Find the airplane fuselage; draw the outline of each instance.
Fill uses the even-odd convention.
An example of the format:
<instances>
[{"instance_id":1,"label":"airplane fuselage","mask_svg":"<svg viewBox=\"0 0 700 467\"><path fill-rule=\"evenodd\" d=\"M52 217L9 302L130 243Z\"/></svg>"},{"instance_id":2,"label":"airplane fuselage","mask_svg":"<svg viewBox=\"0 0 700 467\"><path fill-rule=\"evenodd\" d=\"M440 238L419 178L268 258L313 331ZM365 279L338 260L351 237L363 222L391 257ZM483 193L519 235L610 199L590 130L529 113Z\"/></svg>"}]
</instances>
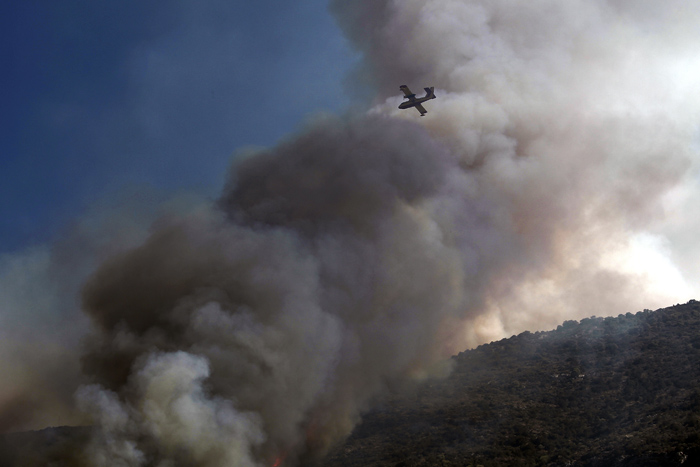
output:
<instances>
[{"instance_id":1,"label":"airplane fuselage","mask_svg":"<svg viewBox=\"0 0 700 467\"><path fill-rule=\"evenodd\" d=\"M433 95L429 97L415 98L417 99L415 99L403 102L400 104L399 109L404 109L414 107L417 105L429 100L437 98Z\"/></svg>"}]
</instances>

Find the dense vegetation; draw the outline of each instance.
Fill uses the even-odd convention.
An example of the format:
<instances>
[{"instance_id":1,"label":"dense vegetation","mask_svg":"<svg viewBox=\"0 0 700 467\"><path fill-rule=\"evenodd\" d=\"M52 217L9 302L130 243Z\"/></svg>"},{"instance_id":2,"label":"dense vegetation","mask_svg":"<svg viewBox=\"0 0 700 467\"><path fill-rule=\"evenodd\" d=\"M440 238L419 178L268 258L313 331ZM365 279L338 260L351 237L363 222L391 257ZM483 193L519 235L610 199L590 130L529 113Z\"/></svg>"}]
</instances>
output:
<instances>
[{"instance_id":1,"label":"dense vegetation","mask_svg":"<svg viewBox=\"0 0 700 467\"><path fill-rule=\"evenodd\" d=\"M0 467L61 467L69 465L81 465L78 460L82 449L87 443L91 434L91 427L52 427L37 431L14 433L8 433L0 435Z\"/></svg>"},{"instance_id":2,"label":"dense vegetation","mask_svg":"<svg viewBox=\"0 0 700 467\"><path fill-rule=\"evenodd\" d=\"M700 303L692 300L685 305L612 317L566 321L554 331L533 333L527 332L453 356L455 368L448 379L420 384L393 394L383 405L367 415L344 445L338 447L320 464L330 466L445 466L540 465L623 466L700 464Z\"/></svg>"}]
</instances>

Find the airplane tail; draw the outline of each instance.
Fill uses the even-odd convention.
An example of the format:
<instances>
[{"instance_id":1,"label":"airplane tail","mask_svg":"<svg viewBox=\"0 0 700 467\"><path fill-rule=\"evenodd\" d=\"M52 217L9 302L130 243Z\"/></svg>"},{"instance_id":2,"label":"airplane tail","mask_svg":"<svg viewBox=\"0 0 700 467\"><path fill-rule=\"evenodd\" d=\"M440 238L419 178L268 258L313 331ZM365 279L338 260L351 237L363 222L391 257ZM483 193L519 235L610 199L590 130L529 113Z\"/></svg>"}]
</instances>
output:
<instances>
[{"instance_id":1,"label":"airplane tail","mask_svg":"<svg viewBox=\"0 0 700 467\"><path fill-rule=\"evenodd\" d=\"M434 93L434 87L429 87L431 88L424 88L424 89L426 92L426 98L434 98L436 97Z\"/></svg>"}]
</instances>

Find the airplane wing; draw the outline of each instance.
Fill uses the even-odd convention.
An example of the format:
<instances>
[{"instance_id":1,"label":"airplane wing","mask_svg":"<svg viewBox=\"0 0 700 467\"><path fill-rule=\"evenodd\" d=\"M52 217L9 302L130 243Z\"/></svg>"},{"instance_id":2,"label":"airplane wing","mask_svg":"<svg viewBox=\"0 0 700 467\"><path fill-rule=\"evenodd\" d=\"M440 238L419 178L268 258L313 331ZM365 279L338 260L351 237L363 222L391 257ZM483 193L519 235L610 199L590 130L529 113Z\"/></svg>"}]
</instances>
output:
<instances>
[{"instance_id":1,"label":"airplane wing","mask_svg":"<svg viewBox=\"0 0 700 467\"><path fill-rule=\"evenodd\" d=\"M406 97L410 99L416 96L415 95L415 94L411 92L407 85L401 85L400 88L404 93Z\"/></svg>"},{"instance_id":2,"label":"airplane wing","mask_svg":"<svg viewBox=\"0 0 700 467\"><path fill-rule=\"evenodd\" d=\"M420 104L416 104L415 107L421 114L421 116L422 116L427 113L427 110Z\"/></svg>"}]
</instances>

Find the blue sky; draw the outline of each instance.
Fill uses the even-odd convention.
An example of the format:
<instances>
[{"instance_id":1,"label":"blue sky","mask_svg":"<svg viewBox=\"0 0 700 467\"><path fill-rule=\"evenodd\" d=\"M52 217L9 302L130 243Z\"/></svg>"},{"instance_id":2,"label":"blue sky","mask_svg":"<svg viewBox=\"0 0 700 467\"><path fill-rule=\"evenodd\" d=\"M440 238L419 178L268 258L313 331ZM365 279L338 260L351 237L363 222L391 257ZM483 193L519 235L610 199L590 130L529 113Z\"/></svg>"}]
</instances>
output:
<instances>
[{"instance_id":1,"label":"blue sky","mask_svg":"<svg viewBox=\"0 0 700 467\"><path fill-rule=\"evenodd\" d=\"M345 76L356 59L327 10L325 0L309 0L302 2L208 0L204 1L123 0L119 2L26 0L1 6L2 61L6 70L2 75L3 100L0 145L0 254L52 240L62 229L96 203L132 189L146 189L163 194L188 190L215 197L235 150L249 145L271 145L317 111L341 112L350 102L343 85Z\"/></svg>"}]
</instances>

